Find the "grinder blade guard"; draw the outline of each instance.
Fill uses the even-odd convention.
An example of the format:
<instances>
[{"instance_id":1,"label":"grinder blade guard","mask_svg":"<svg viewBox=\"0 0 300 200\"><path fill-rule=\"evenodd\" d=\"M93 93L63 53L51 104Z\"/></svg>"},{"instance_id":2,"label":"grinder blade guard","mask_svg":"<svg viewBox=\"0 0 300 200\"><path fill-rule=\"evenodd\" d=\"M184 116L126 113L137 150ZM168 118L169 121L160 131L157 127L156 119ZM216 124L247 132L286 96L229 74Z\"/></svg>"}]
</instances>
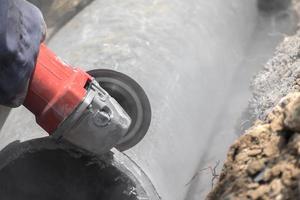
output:
<instances>
[{"instance_id":1,"label":"grinder blade guard","mask_svg":"<svg viewBox=\"0 0 300 200\"><path fill-rule=\"evenodd\" d=\"M151 107L150 102L145 92L141 86L134 80L128 76L120 72L115 71L107 69L97 69L87 72L99 83L102 88L110 94L122 107L131 118L131 124L128 131L120 140L116 146L117 150L123 151L129 149L134 146L142 140L146 134L149 128L151 121Z\"/></svg>"}]
</instances>

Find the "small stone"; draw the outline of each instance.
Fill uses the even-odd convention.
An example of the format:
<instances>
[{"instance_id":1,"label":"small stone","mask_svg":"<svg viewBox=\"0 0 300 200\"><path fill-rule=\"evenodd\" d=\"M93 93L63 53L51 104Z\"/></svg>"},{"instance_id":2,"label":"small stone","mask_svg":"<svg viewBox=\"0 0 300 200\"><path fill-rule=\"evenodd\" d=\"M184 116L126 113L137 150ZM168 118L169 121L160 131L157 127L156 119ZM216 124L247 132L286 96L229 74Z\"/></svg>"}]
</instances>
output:
<instances>
[{"instance_id":1,"label":"small stone","mask_svg":"<svg viewBox=\"0 0 300 200\"><path fill-rule=\"evenodd\" d=\"M247 198L248 196L251 200L259 198L258 197L255 191L255 190L251 190L247 192Z\"/></svg>"},{"instance_id":2,"label":"small stone","mask_svg":"<svg viewBox=\"0 0 300 200\"><path fill-rule=\"evenodd\" d=\"M293 184L293 180L295 179L297 179L295 178L299 176L299 170L298 170L291 166L287 166L285 170L283 170L282 175L282 180L283 184L287 186L291 186Z\"/></svg>"},{"instance_id":3,"label":"small stone","mask_svg":"<svg viewBox=\"0 0 300 200\"><path fill-rule=\"evenodd\" d=\"M299 92L300 91L300 87L297 83L297 85L292 86L292 90L296 92Z\"/></svg>"},{"instance_id":4,"label":"small stone","mask_svg":"<svg viewBox=\"0 0 300 200\"><path fill-rule=\"evenodd\" d=\"M259 172L263 169L265 165L264 166L264 161L262 160L257 160L252 162L248 165L248 166L247 170L248 174L253 175L257 174Z\"/></svg>"},{"instance_id":5,"label":"small stone","mask_svg":"<svg viewBox=\"0 0 300 200\"><path fill-rule=\"evenodd\" d=\"M287 105L285 113L286 113L286 117L284 121L284 125L289 129L296 132L300 132L300 98L298 98L294 101L293 101Z\"/></svg>"},{"instance_id":6,"label":"small stone","mask_svg":"<svg viewBox=\"0 0 300 200\"><path fill-rule=\"evenodd\" d=\"M281 179L276 179L272 181L270 185L271 185L271 188L273 195L277 195L280 194L280 193L283 188L283 186L280 180Z\"/></svg>"},{"instance_id":7,"label":"small stone","mask_svg":"<svg viewBox=\"0 0 300 200\"><path fill-rule=\"evenodd\" d=\"M249 157L247 153L247 152L242 151L241 153L240 151L240 153L236 155L235 159L237 160L235 161L241 161L246 162L251 159Z\"/></svg>"},{"instance_id":8,"label":"small stone","mask_svg":"<svg viewBox=\"0 0 300 200\"><path fill-rule=\"evenodd\" d=\"M291 138L289 144L290 148L296 151L297 154L300 155L300 135L299 133L295 133Z\"/></svg>"},{"instance_id":9,"label":"small stone","mask_svg":"<svg viewBox=\"0 0 300 200\"><path fill-rule=\"evenodd\" d=\"M255 156L262 153L262 149L252 149L254 150L250 150L246 153L250 156Z\"/></svg>"},{"instance_id":10,"label":"small stone","mask_svg":"<svg viewBox=\"0 0 300 200\"><path fill-rule=\"evenodd\" d=\"M283 124L284 118L284 113L283 108L285 105L285 101L282 101L280 104L280 106L276 106L272 112L267 116L267 120L269 124L270 122L270 127L273 132L277 132L282 130L284 126L284 122Z\"/></svg>"},{"instance_id":11,"label":"small stone","mask_svg":"<svg viewBox=\"0 0 300 200\"><path fill-rule=\"evenodd\" d=\"M258 183L251 183L250 184L249 183L247 187L249 188L247 189L255 189L260 186Z\"/></svg>"},{"instance_id":12,"label":"small stone","mask_svg":"<svg viewBox=\"0 0 300 200\"><path fill-rule=\"evenodd\" d=\"M256 191L257 191L258 196L262 196L267 193L268 193L270 189L271 188L266 185L260 185L262 186L258 187Z\"/></svg>"},{"instance_id":13,"label":"small stone","mask_svg":"<svg viewBox=\"0 0 300 200\"><path fill-rule=\"evenodd\" d=\"M277 146L272 145L268 145L264 148L263 153L268 157L269 157L273 155L275 155L278 150Z\"/></svg>"},{"instance_id":14,"label":"small stone","mask_svg":"<svg viewBox=\"0 0 300 200\"><path fill-rule=\"evenodd\" d=\"M269 192L270 188L268 186L264 185L260 185L257 189L248 191L247 194L247 196L249 196L251 200L255 200L262 199L262 198L264 195L265 194Z\"/></svg>"},{"instance_id":15,"label":"small stone","mask_svg":"<svg viewBox=\"0 0 300 200\"><path fill-rule=\"evenodd\" d=\"M264 174L263 176L263 180L266 181L267 181L271 180L272 176L273 178L272 171L271 169L267 169Z\"/></svg>"},{"instance_id":16,"label":"small stone","mask_svg":"<svg viewBox=\"0 0 300 200\"><path fill-rule=\"evenodd\" d=\"M275 198L275 200L283 200L283 195L282 194L278 194Z\"/></svg>"}]
</instances>

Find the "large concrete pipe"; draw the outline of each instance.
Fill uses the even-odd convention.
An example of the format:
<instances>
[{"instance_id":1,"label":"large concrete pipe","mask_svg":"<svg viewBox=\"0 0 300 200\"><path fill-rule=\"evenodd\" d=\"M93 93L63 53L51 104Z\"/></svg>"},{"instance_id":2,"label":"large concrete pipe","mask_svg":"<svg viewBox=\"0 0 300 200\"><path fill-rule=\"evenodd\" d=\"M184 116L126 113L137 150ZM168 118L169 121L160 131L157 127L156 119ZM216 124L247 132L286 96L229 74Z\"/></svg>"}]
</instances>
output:
<instances>
[{"instance_id":1,"label":"large concrete pipe","mask_svg":"<svg viewBox=\"0 0 300 200\"><path fill-rule=\"evenodd\" d=\"M137 167L143 170L152 183L142 184L141 188L148 188L144 185L154 185L147 194L149 199L158 198L155 192L155 188L160 197L167 200L202 199L210 187L211 178L210 173L204 180L205 184L200 186L202 190L192 190L201 166L206 166L218 160L222 160L228 147L237 136L231 131L220 134L215 133L216 128L219 124L218 118L233 77L244 57L253 32L256 26L258 14L256 0L245 1L235 0L213 0L209 1L201 0L113 0L109 1L95 0L77 15L50 40L49 45L59 55L68 62L76 66L80 66L88 70L103 68L118 70L132 77L142 85L149 97L152 105L153 115L152 124L148 133L144 140L130 151L124 152L133 160L126 162L120 162L123 166L134 165L130 171ZM45 132L35 125L33 116L23 108L19 108L11 112L0 133L0 149L16 139L22 141L45 136ZM207 157L212 141L222 141L217 146L217 151L211 153L215 157ZM33 169L41 167L29 164L34 161L30 156L27 162ZM31 145L41 147L43 139ZM20 168L11 167L11 177L15 170ZM52 156L45 152L45 157ZM134 178L139 178L136 172Z\"/></svg>"},{"instance_id":2,"label":"large concrete pipe","mask_svg":"<svg viewBox=\"0 0 300 200\"><path fill-rule=\"evenodd\" d=\"M39 199L48 200L60 200L65 199L80 200L89 199L106 200L110 199L115 200L130 200L151 199L158 200L159 198L151 183L142 171L129 158L118 152L110 153L96 157L79 151L69 144L59 143L49 138L43 138L21 143L17 142L12 143L0 152L0 198L7 200L18 200L16 199L29 200Z\"/></svg>"},{"instance_id":3,"label":"large concrete pipe","mask_svg":"<svg viewBox=\"0 0 300 200\"><path fill-rule=\"evenodd\" d=\"M209 131L218 124L213 120L220 107L234 72L237 68L256 23L256 1L241 2L236 0L224 1L219 0L207 1L160 0L152 1L121 0L105 1L96 0L86 8L54 36L49 44L62 58L71 63L89 70L100 68L107 68L117 70L129 75L142 85L149 96L152 105L153 113L152 125L148 134L142 143L126 153L137 162L150 178L162 199L171 200L180 200L184 199L189 188L188 184L197 171L197 167L210 139ZM220 148L226 149L235 137L234 133L228 133L228 136L223 139L224 143Z\"/></svg>"}]
</instances>

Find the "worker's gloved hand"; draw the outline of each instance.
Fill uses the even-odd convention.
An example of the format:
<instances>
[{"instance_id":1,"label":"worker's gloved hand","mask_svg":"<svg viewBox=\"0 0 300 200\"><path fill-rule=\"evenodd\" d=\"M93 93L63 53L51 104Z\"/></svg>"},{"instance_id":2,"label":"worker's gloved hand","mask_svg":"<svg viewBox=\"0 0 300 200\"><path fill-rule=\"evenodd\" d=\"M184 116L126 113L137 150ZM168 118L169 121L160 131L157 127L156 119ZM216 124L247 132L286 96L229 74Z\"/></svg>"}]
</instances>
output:
<instances>
[{"instance_id":1,"label":"worker's gloved hand","mask_svg":"<svg viewBox=\"0 0 300 200\"><path fill-rule=\"evenodd\" d=\"M46 26L42 15L38 8L37 8L25 0L0 0L0 104L11 107L16 107L22 104L26 96L30 78L35 66L40 44L45 39Z\"/></svg>"}]
</instances>

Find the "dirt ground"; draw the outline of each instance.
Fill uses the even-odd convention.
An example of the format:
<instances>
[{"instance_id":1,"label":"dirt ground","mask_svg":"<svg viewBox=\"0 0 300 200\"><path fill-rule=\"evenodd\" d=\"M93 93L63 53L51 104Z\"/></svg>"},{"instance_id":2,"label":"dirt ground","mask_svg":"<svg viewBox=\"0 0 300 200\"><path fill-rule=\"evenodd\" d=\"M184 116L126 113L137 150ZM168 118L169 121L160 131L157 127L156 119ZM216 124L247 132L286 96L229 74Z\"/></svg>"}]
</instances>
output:
<instances>
[{"instance_id":1,"label":"dirt ground","mask_svg":"<svg viewBox=\"0 0 300 200\"><path fill-rule=\"evenodd\" d=\"M209 195L207 199L277 199L297 199L300 195L300 139L300 92L290 94L281 101L268 116L265 122L259 121L231 146L218 183L214 189Z\"/></svg>"},{"instance_id":2,"label":"dirt ground","mask_svg":"<svg viewBox=\"0 0 300 200\"><path fill-rule=\"evenodd\" d=\"M227 157L218 181L214 188L208 196L208 200L223 199L227 200L236 199L262 200L273 199L277 200L286 199L300 199L300 96L300 33L299 31L293 36L287 36L277 49L273 58L267 63L264 70L256 78L253 83L254 96L251 101L252 115L258 119L253 126L230 147ZM299 16L299 0L293 1L293 8Z\"/></svg>"}]
</instances>

